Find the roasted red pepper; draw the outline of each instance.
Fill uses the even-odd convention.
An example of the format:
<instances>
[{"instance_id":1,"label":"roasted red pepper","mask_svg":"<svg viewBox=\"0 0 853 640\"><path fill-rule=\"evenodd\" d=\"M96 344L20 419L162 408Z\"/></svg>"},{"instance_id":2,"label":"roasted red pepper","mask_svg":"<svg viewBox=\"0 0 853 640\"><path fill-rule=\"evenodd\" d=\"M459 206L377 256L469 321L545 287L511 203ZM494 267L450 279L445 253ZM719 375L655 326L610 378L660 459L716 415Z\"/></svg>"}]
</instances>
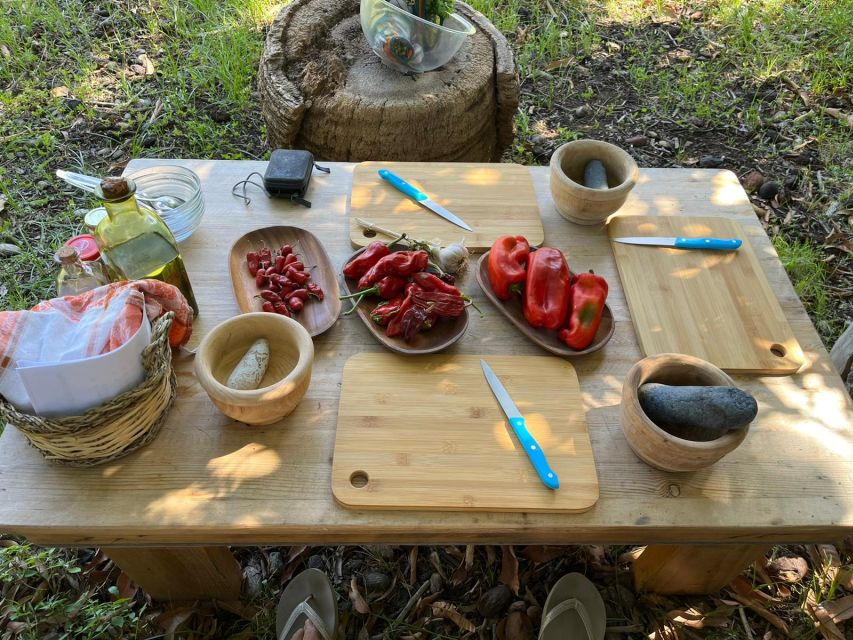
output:
<instances>
[{"instance_id":1,"label":"roasted red pepper","mask_svg":"<svg viewBox=\"0 0 853 640\"><path fill-rule=\"evenodd\" d=\"M530 252L529 242L522 236L501 236L494 242L489 253L488 270L491 287L497 297L502 300L509 300L514 292L518 292L525 282Z\"/></svg>"},{"instance_id":2,"label":"roasted red pepper","mask_svg":"<svg viewBox=\"0 0 853 640\"><path fill-rule=\"evenodd\" d=\"M608 285L605 279L591 272L573 276L570 291L570 312L567 326L559 332L558 338L573 349L580 350L585 349L593 342L601 321L604 306L608 293Z\"/></svg>"},{"instance_id":3,"label":"roasted red pepper","mask_svg":"<svg viewBox=\"0 0 853 640\"><path fill-rule=\"evenodd\" d=\"M384 277L389 275L407 277L425 269L428 265L429 257L426 251L419 250L415 251L397 251L381 258L362 276L357 285L357 289L366 289Z\"/></svg>"},{"instance_id":4,"label":"roasted red pepper","mask_svg":"<svg viewBox=\"0 0 853 640\"><path fill-rule=\"evenodd\" d=\"M562 326L565 321L569 306L569 290L570 280L569 269L565 258L559 250L547 247L543 247L530 254L525 285L523 312L528 323L535 328L554 330Z\"/></svg>"},{"instance_id":5,"label":"roasted red pepper","mask_svg":"<svg viewBox=\"0 0 853 640\"><path fill-rule=\"evenodd\" d=\"M458 295L462 295L460 290L452 284L447 283L437 276L428 272L417 272L412 277L413 282L426 291L436 291Z\"/></svg>"},{"instance_id":6,"label":"roasted red pepper","mask_svg":"<svg viewBox=\"0 0 853 640\"><path fill-rule=\"evenodd\" d=\"M422 291L418 286L413 283L409 283L405 289L405 295L397 313L394 316L389 323L386 330L386 335L393 337L403 334L404 327L403 323L404 317L411 309L415 308L414 297L413 297L416 292ZM411 329L411 324L408 322L406 328Z\"/></svg>"},{"instance_id":7,"label":"roasted red pepper","mask_svg":"<svg viewBox=\"0 0 853 640\"><path fill-rule=\"evenodd\" d=\"M406 286L408 281L405 277L395 276L385 276L371 287L340 297L341 300L354 299L353 305L350 310L344 313L345 316L351 314L366 297L376 295L386 300L393 298L402 292Z\"/></svg>"},{"instance_id":8,"label":"roasted red pepper","mask_svg":"<svg viewBox=\"0 0 853 640\"><path fill-rule=\"evenodd\" d=\"M374 308L370 315L371 319L378 324L383 327L387 326L393 316L398 313L404 300L404 296L399 296L390 300L381 302Z\"/></svg>"},{"instance_id":9,"label":"roasted red pepper","mask_svg":"<svg viewBox=\"0 0 853 640\"><path fill-rule=\"evenodd\" d=\"M404 290L408 280L404 277L390 275L384 277L372 286L368 288L346 296L341 296L341 300L345 299L358 298L360 300L366 296L375 295L387 300L392 298Z\"/></svg>"},{"instance_id":10,"label":"roasted red pepper","mask_svg":"<svg viewBox=\"0 0 853 640\"><path fill-rule=\"evenodd\" d=\"M344 276L348 278L359 278L362 276L382 258L390 254L391 250L384 242L377 240L370 243L359 255L354 258L344 267L343 272Z\"/></svg>"},{"instance_id":11,"label":"roasted red pepper","mask_svg":"<svg viewBox=\"0 0 853 640\"><path fill-rule=\"evenodd\" d=\"M420 289L416 289L411 293L415 304L440 317L457 317L464 313L465 307L465 302L462 296L459 292L455 294L438 291L425 291Z\"/></svg>"}]
</instances>

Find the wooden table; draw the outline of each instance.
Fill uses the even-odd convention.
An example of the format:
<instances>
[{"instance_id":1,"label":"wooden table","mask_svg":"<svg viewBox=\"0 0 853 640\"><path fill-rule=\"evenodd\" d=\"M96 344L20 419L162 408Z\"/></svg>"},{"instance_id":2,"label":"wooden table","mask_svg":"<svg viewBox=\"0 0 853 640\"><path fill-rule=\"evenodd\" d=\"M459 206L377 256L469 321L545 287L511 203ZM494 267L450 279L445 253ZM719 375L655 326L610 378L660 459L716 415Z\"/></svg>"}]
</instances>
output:
<instances>
[{"instance_id":1,"label":"wooden table","mask_svg":"<svg viewBox=\"0 0 853 640\"><path fill-rule=\"evenodd\" d=\"M808 359L801 373L786 377L739 377L735 380L758 398L760 412L744 445L712 467L697 473L671 474L655 471L638 460L627 445L619 421L620 384L631 365L641 357L611 251L603 229L576 226L559 217L550 201L547 168L531 167L548 244L566 251L570 262L604 275L611 285L609 302L617 322L615 334L603 351L572 361L578 372L601 486L600 500L591 511L575 515L500 513L350 511L338 505L331 496L330 475L342 366L354 353L382 350L356 317L343 318L317 341L312 383L300 407L283 424L260 428L235 424L218 412L194 380L187 357L177 359L178 398L160 435L150 446L123 459L92 469L67 468L45 462L15 428L6 428L0 440L0 531L22 535L36 543L108 547L108 554L155 598L239 597L240 569L225 545L380 543L484 543L509 544L650 543L634 566L638 587L667 592L705 592L718 589L773 543L830 541L853 532L853 425L848 396L735 175L725 170L645 169L624 210L644 214L728 215L741 221ZM180 161L201 175L207 208L203 226L181 246L200 307L191 347L215 324L237 313L227 268L228 247L244 232L268 225L289 224L305 227L320 237L338 267L350 252L346 206L353 165L333 163L331 176L315 174L309 193L311 210L256 193L248 207L230 194L231 185L254 170L264 172L264 162ZM462 286L486 312L484 319L472 314L469 330L450 353L545 355L489 306L470 275ZM137 160L128 165L129 172L161 161Z\"/></svg>"}]
</instances>

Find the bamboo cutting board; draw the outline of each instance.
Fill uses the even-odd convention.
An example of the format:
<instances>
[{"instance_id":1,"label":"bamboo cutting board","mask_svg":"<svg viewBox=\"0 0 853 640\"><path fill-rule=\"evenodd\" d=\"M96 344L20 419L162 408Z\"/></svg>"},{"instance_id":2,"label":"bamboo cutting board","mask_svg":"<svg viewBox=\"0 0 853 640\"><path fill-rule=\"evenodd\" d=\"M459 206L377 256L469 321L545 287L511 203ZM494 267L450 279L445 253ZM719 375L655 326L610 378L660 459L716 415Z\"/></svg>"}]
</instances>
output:
<instances>
[{"instance_id":1,"label":"bamboo cutting board","mask_svg":"<svg viewBox=\"0 0 853 640\"><path fill-rule=\"evenodd\" d=\"M803 353L740 225L731 219L716 217L652 216L616 216L608 225L610 238L625 236L669 236L739 238L743 240L742 248L733 252L689 250L611 243L639 343L646 355L674 352L702 358L729 372L764 374L788 374L796 372L804 361Z\"/></svg>"},{"instance_id":2,"label":"bamboo cutting board","mask_svg":"<svg viewBox=\"0 0 853 640\"><path fill-rule=\"evenodd\" d=\"M444 245L464 239L467 247L474 251L488 250L500 235L524 235L532 245L540 245L544 240L544 232L531 176L528 168L517 164L492 163L362 162L354 168L352 189L349 206L350 218L350 238L353 246L365 246L375 238L371 235L365 236L355 217L366 219L384 228L407 233L410 237L426 240L440 239ZM469 232L449 222L423 207L379 177L377 171L382 168L387 168L424 192L433 200L464 220L475 231Z\"/></svg>"},{"instance_id":3,"label":"bamboo cutting board","mask_svg":"<svg viewBox=\"0 0 853 640\"><path fill-rule=\"evenodd\" d=\"M480 356L440 355L409 357L380 353L363 353L352 357L344 367L332 472L332 487L335 498L347 507L404 510L442 510L580 512L590 509L598 499L598 481L575 369L568 362L555 357L484 356L525 416L527 427L540 444L561 483L555 492L544 486L516 438L482 373Z\"/></svg>"}]
</instances>

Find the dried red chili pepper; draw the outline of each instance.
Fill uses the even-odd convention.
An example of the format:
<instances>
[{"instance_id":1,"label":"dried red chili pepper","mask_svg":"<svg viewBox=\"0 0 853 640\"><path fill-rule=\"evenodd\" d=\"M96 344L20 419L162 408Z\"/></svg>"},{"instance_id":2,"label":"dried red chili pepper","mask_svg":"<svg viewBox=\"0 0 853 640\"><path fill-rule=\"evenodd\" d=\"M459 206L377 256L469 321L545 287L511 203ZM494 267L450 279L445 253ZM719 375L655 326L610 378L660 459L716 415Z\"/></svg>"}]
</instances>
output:
<instances>
[{"instance_id":1,"label":"dried red chili pepper","mask_svg":"<svg viewBox=\"0 0 853 640\"><path fill-rule=\"evenodd\" d=\"M285 265L289 265L298 262L298 258L296 254L292 253L291 253L286 256L285 257Z\"/></svg>"},{"instance_id":2,"label":"dried red chili pepper","mask_svg":"<svg viewBox=\"0 0 853 640\"><path fill-rule=\"evenodd\" d=\"M565 257L559 250L547 247L543 247L530 254L525 285L523 308L524 317L532 327L554 330L562 326L566 318L569 305L569 289L570 279L568 266Z\"/></svg>"},{"instance_id":3,"label":"dried red chili pepper","mask_svg":"<svg viewBox=\"0 0 853 640\"><path fill-rule=\"evenodd\" d=\"M318 284L314 283L307 283L307 290L311 296L315 297L321 301L324 299L324 293L322 289Z\"/></svg>"},{"instance_id":4,"label":"dried red chili pepper","mask_svg":"<svg viewBox=\"0 0 853 640\"><path fill-rule=\"evenodd\" d=\"M262 304L262 310L265 312L275 312L274 306L272 302L266 301Z\"/></svg>"},{"instance_id":5,"label":"dried red chili pepper","mask_svg":"<svg viewBox=\"0 0 853 640\"><path fill-rule=\"evenodd\" d=\"M558 333L558 338L573 349L582 350L589 346L593 341L601 321L604 306L608 293L608 285L605 279L591 272L577 275L572 279L570 294L570 311L567 326Z\"/></svg>"},{"instance_id":6,"label":"dried red chili pepper","mask_svg":"<svg viewBox=\"0 0 853 640\"><path fill-rule=\"evenodd\" d=\"M268 283L269 279L266 275L265 269L259 269L255 277L257 287L261 288L265 287Z\"/></svg>"},{"instance_id":7,"label":"dried red chili pepper","mask_svg":"<svg viewBox=\"0 0 853 640\"><path fill-rule=\"evenodd\" d=\"M284 302L277 303L273 303L274 311L279 314L287 317L291 317L291 314Z\"/></svg>"},{"instance_id":8,"label":"dried red chili pepper","mask_svg":"<svg viewBox=\"0 0 853 640\"><path fill-rule=\"evenodd\" d=\"M287 303L292 312L299 312L303 309L304 305L304 301L298 297L294 296L288 299Z\"/></svg>"},{"instance_id":9,"label":"dried red chili pepper","mask_svg":"<svg viewBox=\"0 0 853 640\"><path fill-rule=\"evenodd\" d=\"M248 252L246 256L247 263L249 271L252 276L256 276L259 268L259 257L257 252Z\"/></svg>"},{"instance_id":10,"label":"dried red chili pepper","mask_svg":"<svg viewBox=\"0 0 853 640\"><path fill-rule=\"evenodd\" d=\"M293 249L292 245L288 244L285 244L280 247L278 254L282 256L288 256L288 255L293 253Z\"/></svg>"},{"instance_id":11,"label":"dried red chili pepper","mask_svg":"<svg viewBox=\"0 0 853 640\"><path fill-rule=\"evenodd\" d=\"M366 289L384 277L390 275L407 277L425 269L429 261L429 255L423 250L415 251L397 251L382 258L362 276L357 285L357 289Z\"/></svg>"},{"instance_id":12,"label":"dried red chili pepper","mask_svg":"<svg viewBox=\"0 0 853 640\"><path fill-rule=\"evenodd\" d=\"M298 271L305 271L305 267L303 262L297 260L292 262L288 265Z\"/></svg>"},{"instance_id":13,"label":"dried red chili pepper","mask_svg":"<svg viewBox=\"0 0 853 640\"><path fill-rule=\"evenodd\" d=\"M378 324L383 327L387 326L391 319L398 313L405 298L404 296L399 296L390 300L380 302L373 310L370 315L371 319Z\"/></svg>"},{"instance_id":14,"label":"dried red chili pepper","mask_svg":"<svg viewBox=\"0 0 853 640\"><path fill-rule=\"evenodd\" d=\"M287 267L286 273L286 277L298 284L303 285L310 279L310 273L302 271L298 271L291 265Z\"/></svg>"},{"instance_id":15,"label":"dried red chili pepper","mask_svg":"<svg viewBox=\"0 0 853 640\"><path fill-rule=\"evenodd\" d=\"M295 297L304 301L308 298L309 294L308 289L303 288L292 291L291 297Z\"/></svg>"},{"instance_id":16,"label":"dried red chili pepper","mask_svg":"<svg viewBox=\"0 0 853 640\"><path fill-rule=\"evenodd\" d=\"M509 300L515 292L519 292L526 279L530 250L527 240L522 236L501 236L494 242L489 253L488 266L489 279L492 289L497 297L502 300Z\"/></svg>"},{"instance_id":17,"label":"dried red chili pepper","mask_svg":"<svg viewBox=\"0 0 853 640\"><path fill-rule=\"evenodd\" d=\"M266 247L262 247L258 253L260 262L272 263L272 257L271 250Z\"/></svg>"},{"instance_id":18,"label":"dried red chili pepper","mask_svg":"<svg viewBox=\"0 0 853 640\"><path fill-rule=\"evenodd\" d=\"M281 256L276 256L272 268L275 271L273 272L281 274L285 268L285 257Z\"/></svg>"},{"instance_id":19,"label":"dried red chili pepper","mask_svg":"<svg viewBox=\"0 0 853 640\"><path fill-rule=\"evenodd\" d=\"M260 295L264 300L269 301L274 303L282 301L280 296L276 292L265 290L267 291L261 291Z\"/></svg>"}]
</instances>

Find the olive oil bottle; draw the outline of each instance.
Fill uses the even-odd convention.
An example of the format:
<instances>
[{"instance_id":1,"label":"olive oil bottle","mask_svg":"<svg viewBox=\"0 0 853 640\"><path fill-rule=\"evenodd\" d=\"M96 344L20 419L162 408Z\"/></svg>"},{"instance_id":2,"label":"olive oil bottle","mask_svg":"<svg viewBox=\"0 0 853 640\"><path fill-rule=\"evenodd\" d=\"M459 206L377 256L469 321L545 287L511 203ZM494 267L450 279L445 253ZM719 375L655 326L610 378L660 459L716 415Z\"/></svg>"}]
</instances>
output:
<instances>
[{"instance_id":1,"label":"olive oil bottle","mask_svg":"<svg viewBox=\"0 0 853 640\"><path fill-rule=\"evenodd\" d=\"M136 186L132 180L125 178L104 178L96 194L103 200L107 214L98 223L94 234L104 261L122 277L131 280L154 278L175 286L183 293L196 316L199 312L191 284L173 234L155 212L138 206L135 196Z\"/></svg>"}]
</instances>

